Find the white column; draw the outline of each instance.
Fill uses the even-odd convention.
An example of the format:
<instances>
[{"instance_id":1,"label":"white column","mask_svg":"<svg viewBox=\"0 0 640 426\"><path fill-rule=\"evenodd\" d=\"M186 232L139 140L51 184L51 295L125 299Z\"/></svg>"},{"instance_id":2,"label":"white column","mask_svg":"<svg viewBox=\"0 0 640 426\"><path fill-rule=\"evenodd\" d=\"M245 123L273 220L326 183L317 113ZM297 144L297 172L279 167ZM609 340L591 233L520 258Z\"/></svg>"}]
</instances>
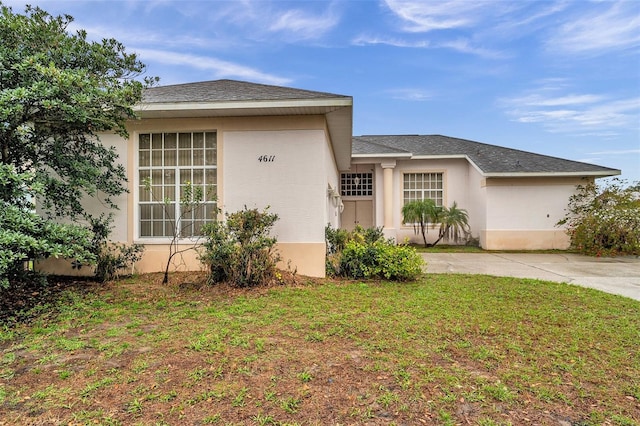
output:
<instances>
[{"instance_id":1,"label":"white column","mask_svg":"<svg viewBox=\"0 0 640 426\"><path fill-rule=\"evenodd\" d=\"M396 236L394 227L393 206L393 172L396 165L396 160L380 163L383 170L383 211L384 217L383 224L384 222L383 231L386 238L395 238Z\"/></svg>"}]
</instances>

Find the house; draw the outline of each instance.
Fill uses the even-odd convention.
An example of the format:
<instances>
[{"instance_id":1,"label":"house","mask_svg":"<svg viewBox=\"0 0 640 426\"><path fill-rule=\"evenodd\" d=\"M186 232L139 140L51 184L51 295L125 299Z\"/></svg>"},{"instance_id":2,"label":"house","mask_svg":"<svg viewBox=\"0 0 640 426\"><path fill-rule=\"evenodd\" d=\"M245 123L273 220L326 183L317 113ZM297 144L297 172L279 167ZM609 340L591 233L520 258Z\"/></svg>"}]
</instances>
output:
<instances>
[{"instance_id":1,"label":"house","mask_svg":"<svg viewBox=\"0 0 640 426\"><path fill-rule=\"evenodd\" d=\"M567 249L569 241L564 230L555 226L564 216L569 198L575 191L577 185L598 178L620 174L619 170L461 139L437 135L354 136L351 168L341 176L344 210L342 216L342 226L348 229L358 224L364 227L383 226L386 235L400 241L407 239L421 242L414 234L413 227L402 223L401 210L404 203L415 199L432 198L438 205L449 206L455 201L461 209L467 209L471 233L485 250ZM431 238L436 239L436 232L432 232Z\"/></svg>"},{"instance_id":2,"label":"house","mask_svg":"<svg viewBox=\"0 0 640 426\"><path fill-rule=\"evenodd\" d=\"M280 253L301 275L324 276L325 226L382 226L386 235L399 241L413 237L412 227L403 225L400 210L404 201L427 196L446 206L455 201L469 212L471 231L486 249L564 248L568 243L563 231L554 227L576 185L590 179L618 174L616 170L443 136L352 136L353 99L349 96L229 80L221 80L149 88L137 110L141 119L128 123L129 139L112 134L101 135L102 142L115 147L129 177L129 192L116 200L119 208L115 215L113 241L146 244L145 256L136 266L137 272L163 271L168 254L172 225L181 214L178 200L186 184L214 190L202 211L181 218L185 246L194 242L201 224L215 217L216 205L224 212L233 212L246 207L268 208L281 217L273 229ZM185 254L174 268L197 269L201 267L193 250ZM95 202L88 210L99 214L102 207ZM145 182L150 183L151 191L145 190Z\"/></svg>"}]
</instances>

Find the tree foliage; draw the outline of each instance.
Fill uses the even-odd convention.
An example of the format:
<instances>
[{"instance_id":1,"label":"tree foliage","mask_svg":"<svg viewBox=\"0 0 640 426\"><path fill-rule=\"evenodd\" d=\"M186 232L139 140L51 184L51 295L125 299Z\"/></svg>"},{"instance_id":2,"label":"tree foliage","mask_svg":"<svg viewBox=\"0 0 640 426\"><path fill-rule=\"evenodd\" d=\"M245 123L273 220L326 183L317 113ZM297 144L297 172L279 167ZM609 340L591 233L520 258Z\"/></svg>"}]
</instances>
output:
<instances>
[{"instance_id":1,"label":"tree foliage","mask_svg":"<svg viewBox=\"0 0 640 426\"><path fill-rule=\"evenodd\" d=\"M35 174L34 178L44 189L39 195L39 205L58 216L77 216L84 212L81 201L85 193L91 196L104 195L105 204L110 204L111 197L124 193L125 169L116 163L117 155L114 149L101 145L97 133L112 131L122 136L127 136L125 121L135 117L132 106L141 100L143 87L152 83L152 79L146 79L144 83L136 80L144 70L144 66L135 55L126 53L123 45L113 39L105 39L100 42L89 42L85 31L67 32L72 16L52 16L40 8L27 6L25 15L13 13L11 8L0 5L0 120L0 163L14 165L18 171L32 170Z\"/></svg>"},{"instance_id":2,"label":"tree foliage","mask_svg":"<svg viewBox=\"0 0 640 426\"><path fill-rule=\"evenodd\" d=\"M44 219L28 208L30 203L29 199L31 195L42 190L34 182L34 177L32 173L18 173L13 165L0 164L0 288L7 288L11 281L20 277L23 267L23 262L39 258L54 257L70 257L84 263L91 263L95 261L92 244L92 233L88 228L75 225L57 223Z\"/></svg>"},{"instance_id":3,"label":"tree foliage","mask_svg":"<svg viewBox=\"0 0 640 426\"><path fill-rule=\"evenodd\" d=\"M127 137L126 121L135 117L133 106L141 100L143 89L153 83L155 79L136 80L144 71L144 66L135 55L126 53L124 46L114 39L105 39L100 42L88 41L86 31L69 32L72 16L52 16L40 8L27 6L24 14L19 14L0 3L0 284L7 286L23 269L24 261L53 256L75 259L76 263L94 263L100 256L100 248L91 251L92 239L95 235L90 228L53 222L53 216L72 220L91 219L86 213L82 201L85 196L99 197L105 205L113 207L112 198L126 191L124 166L118 164L115 148L104 146L97 135L106 131Z\"/></svg>"},{"instance_id":4,"label":"tree foliage","mask_svg":"<svg viewBox=\"0 0 640 426\"><path fill-rule=\"evenodd\" d=\"M614 179L606 185L601 187L592 182L585 185L579 185L574 195L570 197L565 217L558 222L558 226L565 226L570 237L571 247L584 254L600 256L617 255L640 255L640 181L628 186L625 181Z\"/></svg>"},{"instance_id":5,"label":"tree foliage","mask_svg":"<svg viewBox=\"0 0 640 426\"><path fill-rule=\"evenodd\" d=\"M410 201L402 207L403 223L412 223L416 234L420 233L423 239L425 247L432 247L439 243L443 238L456 243L469 240L470 232L468 222L468 212L464 209L460 209L455 201L451 207L437 206L433 200L427 199ZM438 225L438 236L434 243L428 244L426 235L430 226L434 227Z\"/></svg>"}]
</instances>

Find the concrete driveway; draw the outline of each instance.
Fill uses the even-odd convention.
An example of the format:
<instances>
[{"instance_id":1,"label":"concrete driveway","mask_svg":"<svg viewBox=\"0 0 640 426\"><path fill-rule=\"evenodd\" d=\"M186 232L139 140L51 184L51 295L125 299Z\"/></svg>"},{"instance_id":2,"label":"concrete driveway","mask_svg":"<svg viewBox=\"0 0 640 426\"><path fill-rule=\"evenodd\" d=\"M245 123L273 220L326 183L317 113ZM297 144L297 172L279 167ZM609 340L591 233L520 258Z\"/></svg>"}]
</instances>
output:
<instances>
[{"instance_id":1,"label":"concrete driveway","mask_svg":"<svg viewBox=\"0 0 640 426\"><path fill-rule=\"evenodd\" d=\"M516 253L422 253L423 258L427 261L427 272L434 273L448 273L481 274L522 278L530 278L574 284L628 297L640 301L640 258L634 257L600 258L587 257L575 254L538 254Z\"/></svg>"}]
</instances>

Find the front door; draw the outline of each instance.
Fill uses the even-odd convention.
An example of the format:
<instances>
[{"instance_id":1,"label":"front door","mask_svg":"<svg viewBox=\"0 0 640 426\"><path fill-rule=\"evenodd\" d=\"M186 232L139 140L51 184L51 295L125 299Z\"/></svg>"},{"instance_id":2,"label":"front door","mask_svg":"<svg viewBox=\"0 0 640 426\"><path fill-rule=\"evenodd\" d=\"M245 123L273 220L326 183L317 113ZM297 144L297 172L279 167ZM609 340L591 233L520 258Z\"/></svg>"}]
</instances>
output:
<instances>
[{"instance_id":1,"label":"front door","mask_svg":"<svg viewBox=\"0 0 640 426\"><path fill-rule=\"evenodd\" d=\"M346 172L341 174L341 195L344 207L341 217L341 228L351 231L358 225L366 229L374 226L373 189L373 165L354 165L352 168L353 172Z\"/></svg>"},{"instance_id":2,"label":"front door","mask_svg":"<svg viewBox=\"0 0 640 426\"><path fill-rule=\"evenodd\" d=\"M374 226L373 219L373 200L349 200L347 201L343 201L344 207L342 214L342 228L351 231L358 225L366 229Z\"/></svg>"}]
</instances>

